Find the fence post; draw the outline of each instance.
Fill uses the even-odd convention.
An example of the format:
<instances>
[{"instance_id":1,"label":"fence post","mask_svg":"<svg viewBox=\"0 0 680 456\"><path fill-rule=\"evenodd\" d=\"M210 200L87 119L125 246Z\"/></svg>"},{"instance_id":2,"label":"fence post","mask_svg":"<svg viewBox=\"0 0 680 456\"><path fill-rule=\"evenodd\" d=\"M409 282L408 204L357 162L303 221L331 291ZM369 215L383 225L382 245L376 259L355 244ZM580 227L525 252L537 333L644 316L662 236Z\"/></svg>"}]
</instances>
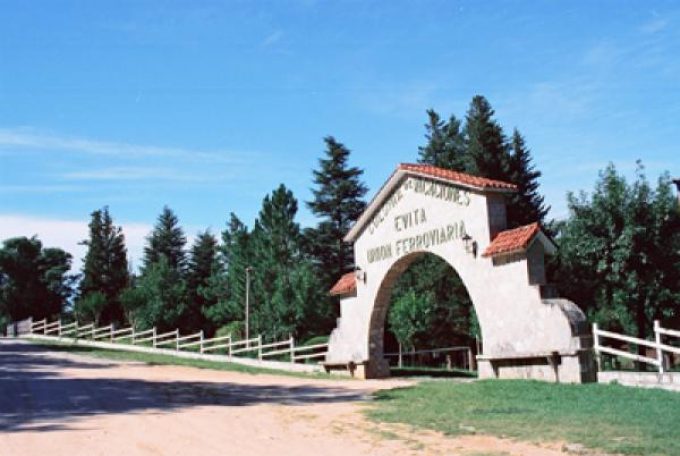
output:
<instances>
[{"instance_id":1,"label":"fence post","mask_svg":"<svg viewBox=\"0 0 680 456\"><path fill-rule=\"evenodd\" d=\"M132 331L131 344L134 345L135 345L136 339L136 334L135 327L136 326L132 325Z\"/></svg>"},{"instance_id":2,"label":"fence post","mask_svg":"<svg viewBox=\"0 0 680 456\"><path fill-rule=\"evenodd\" d=\"M94 340L95 333L96 327L96 323L93 322L92 324L91 333L91 339Z\"/></svg>"},{"instance_id":3,"label":"fence post","mask_svg":"<svg viewBox=\"0 0 680 456\"><path fill-rule=\"evenodd\" d=\"M110 341L112 344L113 340L113 337L114 327L112 322L110 325Z\"/></svg>"},{"instance_id":4,"label":"fence post","mask_svg":"<svg viewBox=\"0 0 680 456\"><path fill-rule=\"evenodd\" d=\"M258 337L258 358L261 362L262 358L262 337L261 333Z\"/></svg>"},{"instance_id":5,"label":"fence post","mask_svg":"<svg viewBox=\"0 0 680 456\"><path fill-rule=\"evenodd\" d=\"M598 326L597 323L593 323L593 347L595 355L595 358L597 366L597 370L598 372L602 371L602 367L599 342Z\"/></svg>"},{"instance_id":6,"label":"fence post","mask_svg":"<svg viewBox=\"0 0 680 456\"><path fill-rule=\"evenodd\" d=\"M232 341L231 334L229 334L227 339L227 343L228 355L231 359L232 356Z\"/></svg>"},{"instance_id":7,"label":"fence post","mask_svg":"<svg viewBox=\"0 0 680 456\"><path fill-rule=\"evenodd\" d=\"M295 350L294 351L295 346L294 343L294 339L292 335L290 338L290 362L293 363L295 362L294 354Z\"/></svg>"},{"instance_id":8,"label":"fence post","mask_svg":"<svg viewBox=\"0 0 680 456\"><path fill-rule=\"evenodd\" d=\"M200 332L200 344L199 342L200 353L203 354L204 352L204 332L202 329Z\"/></svg>"},{"instance_id":9,"label":"fence post","mask_svg":"<svg viewBox=\"0 0 680 456\"><path fill-rule=\"evenodd\" d=\"M152 344L153 348L156 348L156 339L157 331L155 325L152 329Z\"/></svg>"},{"instance_id":10,"label":"fence post","mask_svg":"<svg viewBox=\"0 0 680 456\"><path fill-rule=\"evenodd\" d=\"M175 332L176 336L176 351L179 351L179 329L177 328Z\"/></svg>"},{"instance_id":11,"label":"fence post","mask_svg":"<svg viewBox=\"0 0 680 456\"><path fill-rule=\"evenodd\" d=\"M654 328L656 348L657 360L659 364L658 369L659 375L664 375L664 361L662 347L662 343L660 329L660 325L658 320L654 320Z\"/></svg>"},{"instance_id":12,"label":"fence post","mask_svg":"<svg viewBox=\"0 0 680 456\"><path fill-rule=\"evenodd\" d=\"M61 337L62 333L62 329L61 320L59 317L58 322L58 327L57 325L58 333L58 337Z\"/></svg>"},{"instance_id":13,"label":"fence post","mask_svg":"<svg viewBox=\"0 0 680 456\"><path fill-rule=\"evenodd\" d=\"M403 367L403 360L402 345L399 341L398 344L398 367L401 368Z\"/></svg>"}]
</instances>

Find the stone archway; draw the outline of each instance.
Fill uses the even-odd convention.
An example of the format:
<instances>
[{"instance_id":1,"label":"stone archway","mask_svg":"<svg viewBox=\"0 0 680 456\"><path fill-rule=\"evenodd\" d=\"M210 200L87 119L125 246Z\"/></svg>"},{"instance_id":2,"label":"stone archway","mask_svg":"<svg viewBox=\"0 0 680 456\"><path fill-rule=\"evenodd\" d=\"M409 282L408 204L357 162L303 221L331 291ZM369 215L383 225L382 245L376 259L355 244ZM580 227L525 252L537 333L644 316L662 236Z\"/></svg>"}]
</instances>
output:
<instances>
[{"instance_id":1,"label":"stone archway","mask_svg":"<svg viewBox=\"0 0 680 456\"><path fill-rule=\"evenodd\" d=\"M382 326L393 282L420 254L431 253L443 259L459 274L475 307L485 343L485 352L477 357L480 377L529 378L577 382L591 379L594 368L586 337L585 316L575 304L555 296L545 279L544 255L552 253L555 247L537 224L506 230L505 195L517 190L512 184L477 177L424 165L400 165L374 198L344 240L354 243L356 270L343 276L330 292L341 297L341 317L330 339L326 366L353 364L367 377L381 377L389 374L377 335L378 327Z\"/></svg>"}]
</instances>

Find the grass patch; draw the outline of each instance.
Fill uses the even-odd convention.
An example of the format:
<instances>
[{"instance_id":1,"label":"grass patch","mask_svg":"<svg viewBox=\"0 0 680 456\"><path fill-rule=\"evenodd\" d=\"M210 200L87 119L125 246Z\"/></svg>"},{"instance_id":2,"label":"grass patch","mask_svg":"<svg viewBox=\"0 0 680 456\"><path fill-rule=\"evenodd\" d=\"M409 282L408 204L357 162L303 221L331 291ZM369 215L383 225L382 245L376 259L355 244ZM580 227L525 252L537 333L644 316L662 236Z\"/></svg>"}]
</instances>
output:
<instances>
[{"instance_id":1,"label":"grass patch","mask_svg":"<svg viewBox=\"0 0 680 456\"><path fill-rule=\"evenodd\" d=\"M535 381L486 380L468 383L459 383L436 381L423 382L413 387L377 392L375 405L366 411L376 421L408 424L417 427L437 430L453 436L473 432L530 441L566 441L609 452L650 456L680 454L680 444L677 427L680 422L680 394L670 391L624 387L619 385L588 384L584 385L559 385Z\"/></svg>"},{"instance_id":2,"label":"grass patch","mask_svg":"<svg viewBox=\"0 0 680 456\"><path fill-rule=\"evenodd\" d=\"M390 373L392 377L432 377L455 378L476 378L478 374L474 371L470 371L456 368L450 369L429 367L413 366L406 366L402 367L390 367Z\"/></svg>"},{"instance_id":3,"label":"grass patch","mask_svg":"<svg viewBox=\"0 0 680 456\"><path fill-rule=\"evenodd\" d=\"M222 362L181 358L168 355L112 350L74 344L66 342L52 342L31 340L31 343L48 348L52 350L86 355L110 360L142 362L151 365L168 365L185 366L206 369L245 373L255 375L264 374L304 378L328 379L332 377L328 373L313 373L295 372L250 366L227 362ZM347 378L334 376L333 379L345 379Z\"/></svg>"}]
</instances>

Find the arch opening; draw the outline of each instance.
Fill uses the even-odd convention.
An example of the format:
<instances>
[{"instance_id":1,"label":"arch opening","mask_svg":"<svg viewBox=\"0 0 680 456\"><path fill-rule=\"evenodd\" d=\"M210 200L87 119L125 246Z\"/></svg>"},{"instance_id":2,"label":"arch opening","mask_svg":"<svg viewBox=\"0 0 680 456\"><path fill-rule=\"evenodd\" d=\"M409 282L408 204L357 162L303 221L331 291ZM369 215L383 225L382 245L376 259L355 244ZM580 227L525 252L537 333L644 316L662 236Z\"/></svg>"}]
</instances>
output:
<instances>
[{"instance_id":1,"label":"arch opening","mask_svg":"<svg viewBox=\"0 0 680 456\"><path fill-rule=\"evenodd\" d=\"M376 296L370 320L369 337L369 356L378 376L399 375L427 375L450 376L470 375L476 370L475 355L481 353L481 329L472 299L463 280L454 267L443 257L431 251L418 251L405 256L396 261L384 276Z\"/></svg>"}]
</instances>

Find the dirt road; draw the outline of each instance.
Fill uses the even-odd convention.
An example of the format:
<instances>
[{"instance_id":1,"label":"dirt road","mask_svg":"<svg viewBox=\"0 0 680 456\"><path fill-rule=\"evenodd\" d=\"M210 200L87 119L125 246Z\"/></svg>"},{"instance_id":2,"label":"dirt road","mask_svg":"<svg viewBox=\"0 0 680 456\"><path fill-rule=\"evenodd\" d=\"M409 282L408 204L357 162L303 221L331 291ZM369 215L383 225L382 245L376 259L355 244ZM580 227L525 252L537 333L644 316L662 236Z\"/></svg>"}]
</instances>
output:
<instances>
[{"instance_id":1,"label":"dirt road","mask_svg":"<svg viewBox=\"0 0 680 456\"><path fill-rule=\"evenodd\" d=\"M113 455L221 455L238 456L276 455L313 456L445 454L476 455L562 455L558 445L541 447L483 436L473 436L451 439L439 434L412 430L404 427L371 423L364 418L360 408L368 405L371 392L379 389L407 385L404 381L358 381L320 380L264 375L253 375L170 366L152 366L139 363L105 361L85 356L54 352L19 341L0 340L0 455L78 456Z\"/></svg>"}]
</instances>

